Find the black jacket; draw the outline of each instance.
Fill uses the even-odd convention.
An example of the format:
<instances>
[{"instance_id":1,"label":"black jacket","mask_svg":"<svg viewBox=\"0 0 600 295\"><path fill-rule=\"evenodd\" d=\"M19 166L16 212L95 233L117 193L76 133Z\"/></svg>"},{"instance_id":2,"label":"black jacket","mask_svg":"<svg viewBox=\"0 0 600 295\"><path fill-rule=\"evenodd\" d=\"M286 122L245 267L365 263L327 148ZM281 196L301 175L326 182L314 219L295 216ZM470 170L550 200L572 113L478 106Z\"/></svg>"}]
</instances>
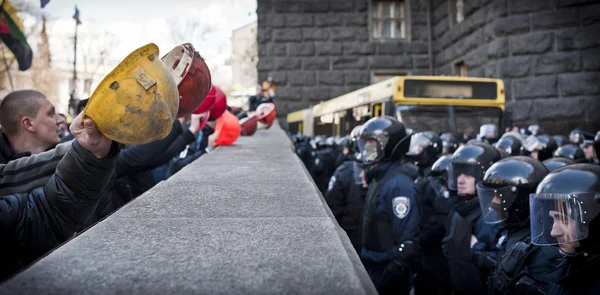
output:
<instances>
[{"instance_id":1,"label":"black jacket","mask_svg":"<svg viewBox=\"0 0 600 295\"><path fill-rule=\"evenodd\" d=\"M29 192L10 195L0 197L0 264L0 281L73 236L87 226L90 217L96 209L102 192L108 184L115 167L119 153L118 144L114 143L108 156L103 159L98 159L82 147L77 141L73 141L72 147L62 159L58 165L55 173L45 185Z\"/></svg>"},{"instance_id":2,"label":"black jacket","mask_svg":"<svg viewBox=\"0 0 600 295\"><path fill-rule=\"evenodd\" d=\"M547 274L547 278L552 282L548 285L546 295L552 295L565 294L569 295L582 294L600 294L600 254L595 254L588 257L581 255L563 260L555 270Z\"/></svg>"}]
</instances>

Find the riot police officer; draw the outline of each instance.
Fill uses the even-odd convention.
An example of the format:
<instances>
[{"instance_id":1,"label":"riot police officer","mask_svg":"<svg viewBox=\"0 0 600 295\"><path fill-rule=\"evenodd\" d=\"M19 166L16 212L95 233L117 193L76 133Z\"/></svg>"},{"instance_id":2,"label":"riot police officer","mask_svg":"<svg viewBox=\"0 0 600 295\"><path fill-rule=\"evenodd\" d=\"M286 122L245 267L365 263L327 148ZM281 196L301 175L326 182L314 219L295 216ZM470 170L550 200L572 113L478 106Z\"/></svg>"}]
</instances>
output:
<instances>
[{"instance_id":1,"label":"riot police officer","mask_svg":"<svg viewBox=\"0 0 600 295\"><path fill-rule=\"evenodd\" d=\"M354 147L361 126L357 126L352 132L350 137L346 139L342 144L344 151L346 155L345 160L336 170L330 180L328 185L328 189L325 195L325 199L338 223L345 231L356 251L360 254L360 249L361 245L360 240L360 221L362 217L364 200L366 192L358 176L360 172L355 170L360 168L355 164Z\"/></svg>"},{"instance_id":2,"label":"riot police officer","mask_svg":"<svg viewBox=\"0 0 600 295\"><path fill-rule=\"evenodd\" d=\"M312 168L310 172L313 177L315 183L320 191L323 195L326 193L328 186L329 181L335 169L335 157L333 152L328 144L324 138L320 137L316 137L313 141L314 147L316 150L313 158L314 162L310 165Z\"/></svg>"},{"instance_id":3,"label":"riot police officer","mask_svg":"<svg viewBox=\"0 0 600 295\"><path fill-rule=\"evenodd\" d=\"M479 200L476 194L475 184L482 179L486 171L492 164L501 159L501 155L495 148L488 144L479 142L474 142L459 148L453 155L448 172L448 185L449 189L456 192L463 201L457 204L450 213L451 218L442 245L444 253L448 259L451 278L452 291L457 294L485 294L486 290L485 284L488 275L494 266L494 261L486 258L494 256L496 239L499 229L483 222L480 217Z\"/></svg>"},{"instance_id":4,"label":"riot police officer","mask_svg":"<svg viewBox=\"0 0 600 295\"><path fill-rule=\"evenodd\" d=\"M451 132L447 132L440 135L440 137L443 145L442 154L444 155L449 154L453 154L456 150L458 147L458 141L454 135L455 134L449 133Z\"/></svg>"},{"instance_id":5,"label":"riot police officer","mask_svg":"<svg viewBox=\"0 0 600 295\"><path fill-rule=\"evenodd\" d=\"M571 159L579 163L584 162L586 161L584 152L583 151L579 146L572 144L567 144L560 146L554 153L554 157L562 157Z\"/></svg>"},{"instance_id":6,"label":"riot police officer","mask_svg":"<svg viewBox=\"0 0 600 295\"><path fill-rule=\"evenodd\" d=\"M543 135L531 136L527 137L524 144L526 148L530 153L531 157L540 161L544 161L552 157L553 153L558 147L556 142L553 137L547 135L541 134Z\"/></svg>"},{"instance_id":7,"label":"riot police officer","mask_svg":"<svg viewBox=\"0 0 600 295\"><path fill-rule=\"evenodd\" d=\"M548 285L546 294L600 294L600 216L600 167L592 164L573 164L558 169L547 175L538 186L535 194L530 196L531 238L533 244L543 246L558 245L564 258L558 266L550 273L546 274L547 278L551 281Z\"/></svg>"},{"instance_id":8,"label":"riot police officer","mask_svg":"<svg viewBox=\"0 0 600 295\"><path fill-rule=\"evenodd\" d=\"M504 134L500 139L494 146L499 149L506 151L509 155L514 156L525 155L525 148L523 147L522 140L523 142L522 136L518 133L514 132L510 132Z\"/></svg>"},{"instance_id":9,"label":"riot police officer","mask_svg":"<svg viewBox=\"0 0 600 295\"><path fill-rule=\"evenodd\" d=\"M572 164L573 164L577 163L569 158L557 157L555 158L551 158L544 161L543 163L549 171L550 172L551 172L561 167Z\"/></svg>"},{"instance_id":10,"label":"riot police officer","mask_svg":"<svg viewBox=\"0 0 600 295\"><path fill-rule=\"evenodd\" d=\"M379 293L384 294L409 294L412 286L413 269L412 265L417 255L419 227L419 213L418 194L413 184L414 180L407 176L406 169L401 163L403 157L409 149L410 143L410 137L402 123L392 117L384 116L371 119L364 124L358 140L358 146L362 156L366 178L369 185L364 206L361 259Z\"/></svg>"},{"instance_id":11,"label":"riot police officer","mask_svg":"<svg viewBox=\"0 0 600 295\"><path fill-rule=\"evenodd\" d=\"M442 251L442 239L445 234L448 221L448 215L452 207L454 207L458 201L456 195L450 193L447 187L448 170L451 161L452 155L445 155L441 157L432 165L430 174L427 178L427 188L424 195L422 206L422 215L420 229L420 268L415 281L415 290L416 294L451 294L448 262Z\"/></svg>"},{"instance_id":12,"label":"riot police officer","mask_svg":"<svg viewBox=\"0 0 600 295\"><path fill-rule=\"evenodd\" d=\"M547 168L539 161L528 157L518 156L504 159L491 166L487 171L482 181L477 184L477 192L484 222L491 224L501 224L505 232L498 244L499 250L495 271L489 276L488 283L489 294L543 294L533 290L543 290L548 282L543 274L553 269L559 263L560 255L557 248L533 246L530 242L529 205L529 194L534 193L537 186L548 173Z\"/></svg>"}]
</instances>

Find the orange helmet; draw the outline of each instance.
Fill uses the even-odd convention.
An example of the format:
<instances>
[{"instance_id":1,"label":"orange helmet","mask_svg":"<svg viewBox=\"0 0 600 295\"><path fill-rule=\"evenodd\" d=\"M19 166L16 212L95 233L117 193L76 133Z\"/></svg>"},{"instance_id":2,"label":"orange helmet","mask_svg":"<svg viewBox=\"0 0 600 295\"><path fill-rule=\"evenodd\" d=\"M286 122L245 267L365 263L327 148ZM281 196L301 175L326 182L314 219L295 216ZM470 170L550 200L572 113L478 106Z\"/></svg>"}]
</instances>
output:
<instances>
[{"instance_id":1,"label":"orange helmet","mask_svg":"<svg viewBox=\"0 0 600 295\"><path fill-rule=\"evenodd\" d=\"M215 120L221 116L225 111L227 108L227 102L225 93L218 87L217 86L213 86L215 90L215 103L213 107L210 112L210 120Z\"/></svg>"},{"instance_id":2,"label":"orange helmet","mask_svg":"<svg viewBox=\"0 0 600 295\"><path fill-rule=\"evenodd\" d=\"M269 128L270 128L276 117L276 114L275 107L274 103L263 103L258 106L256 110L256 114L258 121L264 124Z\"/></svg>"},{"instance_id":3,"label":"orange helmet","mask_svg":"<svg viewBox=\"0 0 600 295\"><path fill-rule=\"evenodd\" d=\"M252 117L248 117L241 119L240 118L241 131L241 135L244 136L252 136L256 131L258 126L257 125L257 121L258 121L256 116L250 116Z\"/></svg>"},{"instance_id":4,"label":"orange helmet","mask_svg":"<svg viewBox=\"0 0 600 295\"><path fill-rule=\"evenodd\" d=\"M176 47L161 59L175 79L178 86L179 96L180 100L177 114L177 118L189 115L197 108L201 105L209 91L211 84L211 77L209 69L203 59L190 43L186 43Z\"/></svg>"},{"instance_id":5,"label":"orange helmet","mask_svg":"<svg viewBox=\"0 0 600 295\"><path fill-rule=\"evenodd\" d=\"M216 126L214 131L217 136L215 143L217 145L230 145L234 143L240 135L241 127L238 118L232 114L228 111L225 111L217 120Z\"/></svg>"}]
</instances>

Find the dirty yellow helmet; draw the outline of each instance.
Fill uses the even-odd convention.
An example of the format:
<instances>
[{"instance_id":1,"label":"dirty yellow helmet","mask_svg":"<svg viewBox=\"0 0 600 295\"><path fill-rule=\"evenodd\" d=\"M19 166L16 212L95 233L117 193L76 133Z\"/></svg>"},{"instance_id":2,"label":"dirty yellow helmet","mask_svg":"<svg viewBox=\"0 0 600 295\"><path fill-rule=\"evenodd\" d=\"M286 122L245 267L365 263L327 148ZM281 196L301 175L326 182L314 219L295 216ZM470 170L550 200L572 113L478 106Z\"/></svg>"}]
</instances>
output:
<instances>
[{"instance_id":1,"label":"dirty yellow helmet","mask_svg":"<svg viewBox=\"0 0 600 295\"><path fill-rule=\"evenodd\" d=\"M157 140L164 139L170 132L179 107L179 96L176 81L159 57L159 49L155 44L150 43L132 52L114 69L106 76L94 91L84 110L84 116L90 117L95 123L98 130L111 140L125 144L143 144Z\"/></svg>"}]
</instances>

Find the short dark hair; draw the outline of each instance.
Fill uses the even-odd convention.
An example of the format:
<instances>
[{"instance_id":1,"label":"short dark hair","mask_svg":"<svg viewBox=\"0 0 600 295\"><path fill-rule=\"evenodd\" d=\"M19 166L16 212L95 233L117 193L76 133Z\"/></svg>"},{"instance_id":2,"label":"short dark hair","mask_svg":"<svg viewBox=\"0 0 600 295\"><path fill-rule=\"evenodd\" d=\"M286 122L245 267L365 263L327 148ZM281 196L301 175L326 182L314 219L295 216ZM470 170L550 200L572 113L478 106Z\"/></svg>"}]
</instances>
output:
<instances>
[{"instance_id":1,"label":"short dark hair","mask_svg":"<svg viewBox=\"0 0 600 295\"><path fill-rule=\"evenodd\" d=\"M36 117L41 106L39 102L41 98L46 100L46 96L41 92L34 90L17 90L19 91L14 91L5 96L0 105L0 123L4 132L8 135L13 135L17 133L19 129L20 120L25 116L32 117Z\"/></svg>"}]
</instances>

